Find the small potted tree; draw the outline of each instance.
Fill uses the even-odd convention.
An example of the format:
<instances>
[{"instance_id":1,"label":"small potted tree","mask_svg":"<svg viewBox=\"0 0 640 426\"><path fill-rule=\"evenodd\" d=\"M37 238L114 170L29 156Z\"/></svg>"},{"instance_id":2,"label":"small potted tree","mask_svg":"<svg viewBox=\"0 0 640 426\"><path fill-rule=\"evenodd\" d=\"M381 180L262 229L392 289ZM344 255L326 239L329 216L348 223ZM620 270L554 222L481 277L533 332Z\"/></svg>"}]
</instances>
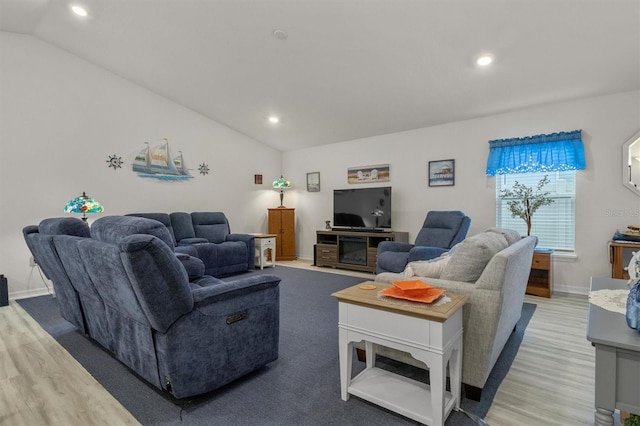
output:
<instances>
[{"instance_id":1,"label":"small potted tree","mask_svg":"<svg viewBox=\"0 0 640 426\"><path fill-rule=\"evenodd\" d=\"M640 416L635 414L630 414L623 422L623 426L640 426Z\"/></svg>"},{"instance_id":2,"label":"small potted tree","mask_svg":"<svg viewBox=\"0 0 640 426\"><path fill-rule=\"evenodd\" d=\"M507 201L512 217L520 217L526 222L527 228L527 235L530 235L532 223L532 216L540 207L552 204L555 200L549 197L550 192L543 192L542 189L549 181L548 177L546 174L538 183L535 189L520 183L516 181L512 188L501 190L500 194L500 198L509 200Z\"/></svg>"}]
</instances>

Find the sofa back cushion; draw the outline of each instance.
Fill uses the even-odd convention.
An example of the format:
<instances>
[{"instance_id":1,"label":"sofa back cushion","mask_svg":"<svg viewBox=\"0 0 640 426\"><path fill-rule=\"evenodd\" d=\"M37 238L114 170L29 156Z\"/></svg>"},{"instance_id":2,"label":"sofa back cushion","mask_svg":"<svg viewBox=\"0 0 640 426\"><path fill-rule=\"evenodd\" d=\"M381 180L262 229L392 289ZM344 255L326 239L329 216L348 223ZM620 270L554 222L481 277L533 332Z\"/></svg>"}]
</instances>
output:
<instances>
[{"instance_id":1,"label":"sofa back cushion","mask_svg":"<svg viewBox=\"0 0 640 426\"><path fill-rule=\"evenodd\" d=\"M521 240L522 238L518 232L514 230L505 228L490 228L485 232L494 232L502 234L505 238L509 246Z\"/></svg>"},{"instance_id":2,"label":"sofa back cushion","mask_svg":"<svg viewBox=\"0 0 640 426\"><path fill-rule=\"evenodd\" d=\"M67 235L81 237L90 237L90 230L88 224L84 221L78 218L72 217L68 217L64 218L51 218L42 220L38 226L39 233L45 235Z\"/></svg>"},{"instance_id":3,"label":"sofa back cushion","mask_svg":"<svg viewBox=\"0 0 640 426\"><path fill-rule=\"evenodd\" d=\"M484 232L467 238L457 245L451 254L451 258L441 273L440 278L442 279L465 282L475 282L480 276L488 263L494 255L509 246L507 240L501 233L493 232Z\"/></svg>"},{"instance_id":4,"label":"sofa back cushion","mask_svg":"<svg viewBox=\"0 0 640 426\"><path fill-rule=\"evenodd\" d=\"M192 219L190 214L185 212L174 212L169 215L173 228L173 232L178 245L179 245L181 240L190 239L195 238L195 232L193 226Z\"/></svg>"},{"instance_id":5,"label":"sofa back cushion","mask_svg":"<svg viewBox=\"0 0 640 426\"><path fill-rule=\"evenodd\" d=\"M415 246L423 246L449 248L460 241L456 239L459 233L463 236L460 239L465 237L470 222L465 214L460 211L430 211L426 217L422 227L417 236L415 242Z\"/></svg>"},{"instance_id":6,"label":"sofa back cushion","mask_svg":"<svg viewBox=\"0 0 640 426\"><path fill-rule=\"evenodd\" d=\"M136 234L142 234L155 236L164 242L173 249L175 245L173 236L167 227L162 223L156 220L140 216L126 215L128 216L109 216L103 217L95 221L91 227L91 235L94 239L104 242L117 243L124 237Z\"/></svg>"},{"instance_id":7,"label":"sofa back cushion","mask_svg":"<svg viewBox=\"0 0 640 426\"><path fill-rule=\"evenodd\" d=\"M230 232L229 224L225 215L221 212L192 212L191 216L196 238L204 238L213 243L220 243L225 242L227 236Z\"/></svg>"},{"instance_id":8,"label":"sofa back cushion","mask_svg":"<svg viewBox=\"0 0 640 426\"><path fill-rule=\"evenodd\" d=\"M172 240L172 246L177 246L177 242L180 239L176 237L175 232L172 221L169 214L165 213L131 213L126 215L127 216L140 217L155 220L162 223L168 230Z\"/></svg>"}]
</instances>

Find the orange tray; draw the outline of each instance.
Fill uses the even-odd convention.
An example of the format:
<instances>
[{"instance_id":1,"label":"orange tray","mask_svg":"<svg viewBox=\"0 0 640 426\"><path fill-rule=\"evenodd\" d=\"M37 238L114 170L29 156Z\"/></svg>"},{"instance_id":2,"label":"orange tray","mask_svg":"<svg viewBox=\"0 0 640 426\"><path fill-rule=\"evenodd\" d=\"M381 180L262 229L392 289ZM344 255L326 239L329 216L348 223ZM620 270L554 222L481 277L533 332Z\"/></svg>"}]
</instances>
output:
<instances>
[{"instance_id":1,"label":"orange tray","mask_svg":"<svg viewBox=\"0 0 640 426\"><path fill-rule=\"evenodd\" d=\"M404 295L411 296L420 296L424 294L426 290L433 288L433 286L420 280L410 280L408 281L392 281L393 286L397 289L401 290Z\"/></svg>"},{"instance_id":2,"label":"orange tray","mask_svg":"<svg viewBox=\"0 0 640 426\"><path fill-rule=\"evenodd\" d=\"M409 294L402 290L395 287L389 287L380 291L380 295L401 299L425 303L431 303L437 299L445 293L445 290L441 289L437 289L432 287L424 290L423 293L417 294Z\"/></svg>"},{"instance_id":3,"label":"orange tray","mask_svg":"<svg viewBox=\"0 0 640 426\"><path fill-rule=\"evenodd\" d=\"M396 287L402 290L415 290L422 289L422 290L426 289L433 288L433 286L420 280L410 280L406 281L392 281L392 284Z\"/></svg>"}]
</instances>

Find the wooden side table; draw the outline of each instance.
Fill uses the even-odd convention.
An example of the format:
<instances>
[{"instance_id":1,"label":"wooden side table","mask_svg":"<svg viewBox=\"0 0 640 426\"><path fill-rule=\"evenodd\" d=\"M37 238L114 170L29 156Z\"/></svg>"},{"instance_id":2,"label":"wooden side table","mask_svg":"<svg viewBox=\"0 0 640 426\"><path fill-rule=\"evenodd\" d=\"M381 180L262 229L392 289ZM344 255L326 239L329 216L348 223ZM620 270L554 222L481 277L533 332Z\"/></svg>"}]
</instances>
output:
<instances>
[{"instance_id":1,"label":"wooden side table","mask_svg":"<svg viewBox=\"0 0 640 426\"><path fill-rule=\"evenodd\" d=\"M439 306L411 306L391 303L377 298L378 291L390 285L374 282L367 282L333 293L339 303L339 346L341 397L346 402L351 394L424 424L443 425L452 408L460 406L462 351L462 308L468 297L463 295L447 294L453 301ZM381 345L409 352L417 359L429 366L430 385L375 367L375 345ZM365 341L367 367L357 377L351 378L353 342ZM450 378L450 392L446 390L447 366Z\"/></svg>"},{"instance_id":2,"label":"wooden side table","mask_svg":"<svg viewBox=\"0 0 640 426\"><path fill-rule=\"evenodd\" d=\"M552 250L535 250L533 255L530 275L528 283L527 282L526 293L529 294L550 298L553 291L552 272Z\"/></svg>"},{"instance_id":3,"label":"wooden side table","mask_svg":"<svg viewBox=\"0 0 640 426\"><path fill-rule=\"evenodd\" d=\"M255 265L260 267L261 271L266 266L268 261L270 261L270 266L275 267L276 239L276 234L250 234L255 236L255 256L256 260Z\"/></svg>"},{"instance_id":4,"label":"wooden side table","mask_svg":"<svg viewBox=\"0 0 640 426\"><path fill-rule=\"evenodd\" d=\"M627 268L634 252L640 251L640 243L613 241L609 243L610 258L610 262L612 266L611 275L612 278L623 279L629 279Z\"/></svg>"}]
</instances>

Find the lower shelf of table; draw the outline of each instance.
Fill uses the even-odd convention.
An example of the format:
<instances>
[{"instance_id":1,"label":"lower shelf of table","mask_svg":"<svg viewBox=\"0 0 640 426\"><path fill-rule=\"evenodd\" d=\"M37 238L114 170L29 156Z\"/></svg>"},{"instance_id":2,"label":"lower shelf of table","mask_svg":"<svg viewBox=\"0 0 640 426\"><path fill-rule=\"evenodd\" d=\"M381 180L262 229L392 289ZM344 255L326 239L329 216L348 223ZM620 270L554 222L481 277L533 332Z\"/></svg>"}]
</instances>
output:
<instances>
[{"instance_id":1,"label":"lower shelf of table","mask_svg":"<svg viewBox=\"0 0 640 426\"><path fill-rule=\"evenodd\" d=\"M432 406L430 386L424 383L378 368L374 367L365 370L353 378L348 388L348 393L373 403L424 424L432 424ZM444 420L448 417L455 404L455 400L451 392L445 392L445 401Z\"/></svg>"}]
</instances>

